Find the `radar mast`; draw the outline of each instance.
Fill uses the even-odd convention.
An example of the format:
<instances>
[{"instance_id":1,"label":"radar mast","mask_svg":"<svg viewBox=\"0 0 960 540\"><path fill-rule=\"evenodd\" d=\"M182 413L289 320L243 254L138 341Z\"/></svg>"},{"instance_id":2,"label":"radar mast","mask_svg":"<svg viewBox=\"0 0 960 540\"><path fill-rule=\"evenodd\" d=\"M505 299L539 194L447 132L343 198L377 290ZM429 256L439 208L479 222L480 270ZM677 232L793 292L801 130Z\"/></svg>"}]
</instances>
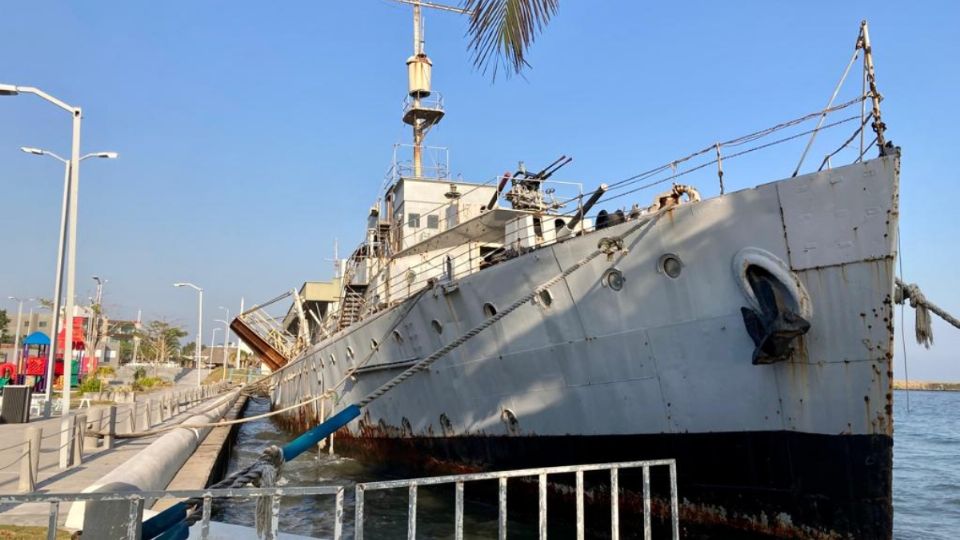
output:
<instances>
[{"instance_id":1,"label":"radar mast","mask_svg":"<svg viewBox=\"0 0 960 540\"><path fill-rule=\"evenodd\" d=\"M413 55L406 60L408 76L408 95L404 105L403 122L411 126L413 131L413 176L418 178L423 177L422 155L425 137L429 130L441 120L445 114L441 97L437 95L431 98L431 85L432 63L424 51L424 30L422 8L429 8L461 14L470 14L470 11L453 6L418 0L394 0L399 3L411 5L413 9Z\"/></svg>"}]
</instances>

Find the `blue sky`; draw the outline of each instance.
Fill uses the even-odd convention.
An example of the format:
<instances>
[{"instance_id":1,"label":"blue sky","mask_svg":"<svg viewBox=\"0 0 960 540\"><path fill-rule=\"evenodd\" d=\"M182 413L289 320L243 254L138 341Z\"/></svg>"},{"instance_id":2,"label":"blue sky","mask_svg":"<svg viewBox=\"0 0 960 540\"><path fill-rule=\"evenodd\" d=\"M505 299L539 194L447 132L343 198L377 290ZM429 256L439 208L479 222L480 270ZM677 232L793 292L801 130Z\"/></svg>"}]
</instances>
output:
<instances>
[{"instance_id":1,"label":"blue sky","mask_svg":"<svg viewBox=\"0 0 960 540\"><path fill-rule=\"evenodd\" d=\"M381 185L394 142L409 142L409 132L399 119L411 40L410 9L384 0L341 2L132 2L97 0L79 1L6 2L1 20L0 82L37 86L85 109L83 151L118 150L121 159L85 161L81 173L78 290L81 299L93 294L95 273L109 278L104 302L114 317L132 317L140 307L146 318L163 318L195 328L195 295L170 286L176 280L192 281L206 288L207 329L221 304L237 309L240 296L259 302L306 280L330 278L333 237L347 247L361 238L365 215ZM958 267L956 212L960 182L955 156L958 45L954 37L960 4L932 1L921 7L876 2L565 2L530 54L531 70L522 78L491 80L472 69L464 37L467 21L455 14L427 13L427 50L435 64L434 87L444 95L449 116L429 135L429 142L450 147L452 169L469 179L485 180L524 160L533 167L567 153L576 159L563 173L591 185L625 177L705 146L822 108L848 60L861 18L870 20L888 137L903 147L902 230L905 275L944 307L960 313L960 292L950 284ZM59 163L18 152L19 145L41 146L65 155L69 147L69 117L37 98L0 98L0 229L3 233L0 296L51 296L62 173ZM911 378L960 380L960 333L936 322L936 347L927 352L908 342ZM756 155L746 163L726 163L728 188L743 188L790 175L801 150L796 147ZM687 178L710 195L717 191L713 174ZM859 84L855 75L842 96L856 95Z\"/></svg>"}]
</instances>

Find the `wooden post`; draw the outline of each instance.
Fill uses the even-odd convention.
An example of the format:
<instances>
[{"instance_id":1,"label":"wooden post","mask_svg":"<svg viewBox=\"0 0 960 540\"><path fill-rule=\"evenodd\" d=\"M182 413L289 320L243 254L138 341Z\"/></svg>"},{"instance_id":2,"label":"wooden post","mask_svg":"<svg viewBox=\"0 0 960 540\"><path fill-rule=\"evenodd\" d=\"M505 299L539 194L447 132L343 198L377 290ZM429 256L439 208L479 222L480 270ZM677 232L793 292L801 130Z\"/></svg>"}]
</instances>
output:
<instances>
[{"instance_id":1,"label":"wooden post","mask_svg":"<svg viewBox=\"0 0 960 540\"><path fill-rule=\"evenodd\" d=\"M150 399L147 401L146 416L146 424L148 429L153 427L155 425L154 418L154 404L155 406L154 400Z\"/></svg>"},{"instance_id":2,"label":"wooden post","mask_svg":"<svg viewBox=\"0 0 960 540\"><path fill-rule=\"evenodd\" d=\"M78 414L76 417L74 427L73 462L74 465L78 465L82 464L83 458L85 432L87 427L87 416L84 414Z\"/></svg>"},{"instance_id":3,"label":"wooden post","mask_svg":"<svg viewBox=\"0 0 960 540\"><path fill-rule=\"evenodd\" d=\"M129 423L130 433L135 433L137 430L138 405L136 401L133 401L130 406L130 421Z\"/></svg>"},{"instance_id":4,"label":"wooden post","mask_svg":"<svg viewBox=\"0 0 960 540\"><path fill-rule=\"evenodd\" d=\"M117 409L116 405L109 405L107 433L109 434L104 439L104 445L106 449L112 449L114 445L117 423Z\"/></svg>"},{"instance_id":5,"label":"wooden post","mask_svg":"<svg viewBox=\"0 0 960 540\"><path fill-rule=\"evenodd\" d=\"M28 427L26 431L21 454L21 465L18 489L20 493L27 493L35 490L38 478L39 458L40 447L42 436L42 429L38 427Z\"/></svg>"},{"instance_id":6,"label":"wooden post","mask_svg":"<svg viewBox=\"0 0 960 540\"><path fill-rule=\"evenodd\" d=\"M143 421L142 425L144 426L144 430L149 430L152 426L150 411L152 403L149 401L147 401L144 408L142 412L143 416Z\"/></svg>"},{"instance_id":7,"label":"wooden post","mask_svg":"<svg viewBox=\"0 0 960 540\"><path fill-rule=\"evenodd\" d=\"M60 425L61 429L60 438L59 469L67 469L72 464L72 460L75 417L68 414L66 417L62 417Z\"/></svg>"}]
</instances>

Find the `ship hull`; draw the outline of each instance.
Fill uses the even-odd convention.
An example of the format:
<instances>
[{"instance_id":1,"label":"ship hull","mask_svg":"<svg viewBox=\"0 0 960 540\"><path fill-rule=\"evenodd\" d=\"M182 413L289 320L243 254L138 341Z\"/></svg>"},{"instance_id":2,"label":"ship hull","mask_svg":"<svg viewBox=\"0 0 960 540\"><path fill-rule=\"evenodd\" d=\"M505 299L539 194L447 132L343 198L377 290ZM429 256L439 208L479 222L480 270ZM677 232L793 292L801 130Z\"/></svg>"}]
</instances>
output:
<instances>
[{"instance_id":1,"label":"ship hull","mask_svg":"<svg viewBox=\"0 0 960 540\"><path fill-rule=\"evenodd\" d=\"M365 407L363 416L340 432L338 449L380 462L420 464L443 463L446 470L469 470L676 457L686 525L719 522L748 531L776 525L800 538L891 538L893 278L898 214L898 157L888 157L777 182L660 212L650 220L629 222L538 249L455 281L439 283L316 344L276 376L272 399L276 407L285 407L333 389L339 403L355 403L411 365L457 339L539 285L572 268L577 270L537 297ZM763 308L745 273L756 266L775 277L810 330L791 339L789 355L758 364L758 345L749 332L744 312ZM339 406L315 401L283 417L298 430L313 425ZM603 238L621 236L624 249L583 262ZM663 260L678 260L668 273Z\"/></svg>"},{"instance_id":2,"label":"ship hull","mask_svg":"<svg viewBox=\"0 0 960 540\"><path fill-rule=\"evenodd\" d=\"M624 461L670 457L676 459L681 523L684 537L696 536L733 538L742 536L788 538L889 538L892 527L891 475L892 439L884 435L823 435L782 431L724 433L533 437L389 437L368 431L357 437L346 431L336 437L337 452L403 475L430 475ZM641 479L622 470L620 484L625 493L620 496L625 519L636 518L642 513ZM664 481L654 476L653 496L664 497L668 494Z\"/></svg>"}]
</instances>

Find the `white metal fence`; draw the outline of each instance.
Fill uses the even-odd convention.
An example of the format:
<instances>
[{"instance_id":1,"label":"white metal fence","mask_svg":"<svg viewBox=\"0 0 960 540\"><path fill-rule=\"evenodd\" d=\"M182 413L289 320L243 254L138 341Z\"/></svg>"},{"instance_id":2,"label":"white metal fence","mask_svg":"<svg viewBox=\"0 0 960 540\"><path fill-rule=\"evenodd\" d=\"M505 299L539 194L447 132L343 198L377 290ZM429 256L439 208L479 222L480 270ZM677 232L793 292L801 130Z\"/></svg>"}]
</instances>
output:
<instances>
[{"instance_id":1,"label":"white metal fence","mask_svg":"<svg viewBox=\"0 0 960 540\"><path fill-rule=\"evenodd\" d=\"M417 494L419 486L455 484L454 536L456 540L463 540L464 508L464 483L498 479L498 540L507 539L507 488L509 479L537 477L538 490L538 523L539 539L547 539L547 496L548 476L573 473L575 477L576 519L576 536L578 540L585 538L584 473L594 471L609 471L611 539L617 540L620 536L619 502L621 490L619 486L619 470L642 468L643 494L643 532L645 540L650 540L652 536L652 499L650 483L650 470L654 467L664 467L669 469L671 534L673 540L679 540L679 522L675 459L666 459L615 463L539 468L494 472L360 483L356 485L355 522L355 540L364 540L365 493L369 491L408 488L408 508L407 539L412 540L416 538L417 522Z\"/></svg>"},{"instance_id":2,"label":"white metal fence","mask_svg":"<svg viewBox=\"0 0 960 540\"><path fill-rule=\"evenodd\" d=\"M672 540L679 540L678 498L675 459L654 460L541 468L359 483L355 487L355 540L363 540L366 515L366 493L370 491L407 488L408 492L408 513L406 537L411 540L417 537L417 495L419 486L455 485L454 538L460 540L464 538L464 485L469 482L498 481L498 539L507 539L507 488L509 479L536 479L538 495L538 531L540 540L547 539L548 484L550 475L574 474L575 478L576 522L576 537L580 540L586 538L584 474L590 472L608 472L609 478L611 539L619 539L621 531L620 500L623 491L620 486L620 470L640 468L642 475L643 539L650 540L652 536L652 499L650 475L652 468L666 468L669 473L669 517ZM201 513L189 522L199 524L199 530L193 530L192 537L209 538L213 499L237 500L269 497L269 521L265 524L265 537L272 540L278 538L281 504L283 497L333 496L333 540L343 539L344 499L345 486L303 486L297 487L245 488L105 493L38 493L0 496L0 506L43 502L49 505L47 539L55 540L61 503L82 502L127 501L128 513L112 518L124 520L127 540L141 539L140 525L144 506L160 499L202 499Z\"/></svg>"}]
</instances>

